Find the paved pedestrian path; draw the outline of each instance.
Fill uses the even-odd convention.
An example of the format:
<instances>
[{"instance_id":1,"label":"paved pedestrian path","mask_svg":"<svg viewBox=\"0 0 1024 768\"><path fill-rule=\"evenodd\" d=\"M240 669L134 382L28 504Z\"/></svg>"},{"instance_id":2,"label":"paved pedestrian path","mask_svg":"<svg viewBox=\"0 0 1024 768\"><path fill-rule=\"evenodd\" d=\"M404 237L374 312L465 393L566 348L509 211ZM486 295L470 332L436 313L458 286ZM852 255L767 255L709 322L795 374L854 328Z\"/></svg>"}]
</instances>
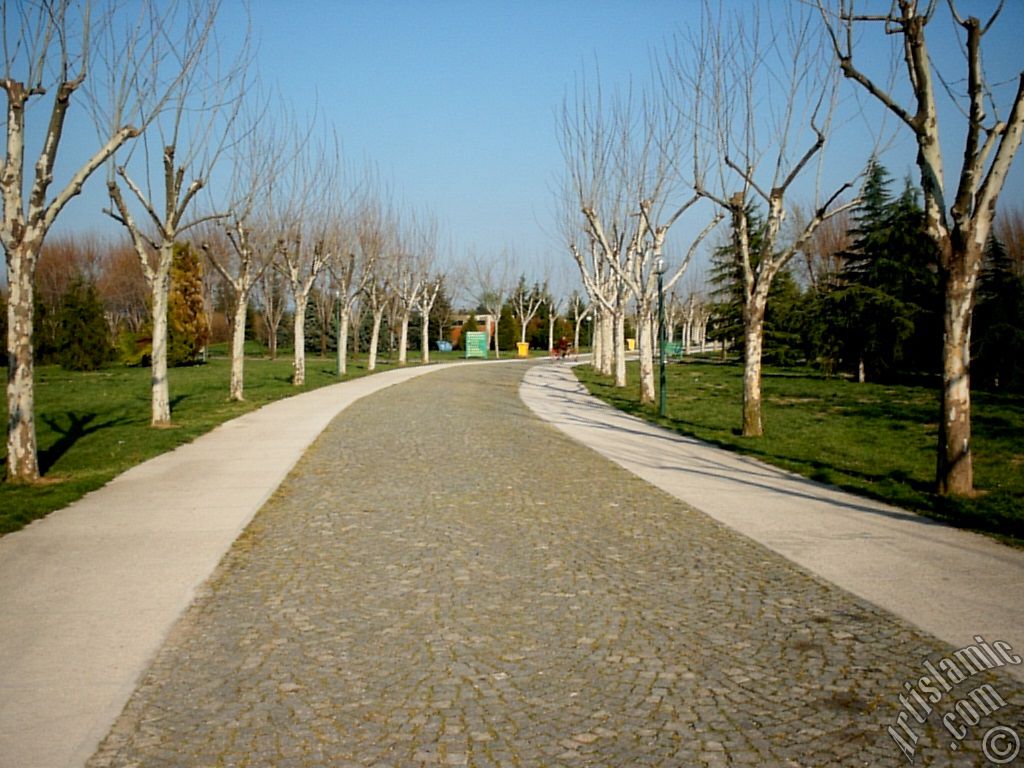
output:
<instances>
[{"instance_id":1,"label":"paved pedestrian path","mask_svg":"<svg viewBox=\"0 0 1024 768\"><path fill-rule=\"evenodd\" d=\"M860 597L844 591L653 486L535 417L518 396L525 365L447 369L360 399L333 421L249 525L173 630L90 766L480 766L903 765L910 751L919 765L974 765L1012 752L1012 737L1023 733L1024 685L1003 671L977 672L956 686L947 671L932 695L919 681L930 663L948 671L957 649Z\"/></svg>"},{"instance_id":2,"label":"paved pedestrian path","mask_svg":"<svg viewBox=\"0 0 1024 768\"><path fill-rule=\"evenodd\" d=\"M0 768L79 768L95 750L173 625L245 526L317 436L338 412L367 394L438 369L418 366L353 380L277 402L229 422L193 442L129 470L103 488L19 532L0 538Z\"/></svg>"},{"instance_id":3,"label":"paved pedestrian path","mask_svg":"<svg viewBox=\"0 0 1024 768\"><path fill-rule=\"evenodd\" d=\"M1024 648L1024 550L1009 548L985 536L952 528L897 508L848 494L746 457L673 433L616 410L589 396L566 365L534 367L527 375L520 394L538 415L633 473L824 578L892 612L957 647L973 643L975 635L1009 642L1014 648ZM1006 668L1024 682L1024 664Z\"/></svg>"}]
</instances>

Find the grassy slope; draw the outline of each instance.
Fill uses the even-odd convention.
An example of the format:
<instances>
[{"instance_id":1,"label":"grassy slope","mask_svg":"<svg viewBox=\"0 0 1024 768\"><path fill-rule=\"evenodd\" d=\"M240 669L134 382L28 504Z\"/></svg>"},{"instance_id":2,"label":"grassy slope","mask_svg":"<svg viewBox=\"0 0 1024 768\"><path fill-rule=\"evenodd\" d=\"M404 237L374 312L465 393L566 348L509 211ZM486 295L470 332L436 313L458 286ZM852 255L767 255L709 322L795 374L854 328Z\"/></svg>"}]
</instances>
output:
<instances>
[{"instance_id":1,"label":"grassy slope","mask_svg":"<svg viewBox=\"0 0 1024 768\"><path fill-rule=\"evenodd\" d=\"M149 427L150 406L149 369L111 366L97 372L83 373L69 372L55 366L39 366L36 372L36 410L39 457L44 479L39 485L18 487L0 483L0 533L11 532L105 484L116 475L145 460L190 441L223 422L272 401L337 382L334 359L307 357L306 386L297 389L290 382L292 368L289 356L276 359L247 359L246 365L245 403L227 402L229 363L225 358L215 358L205 365L170 370L173 428L156 430ZM367 374L365 360L350 361L346 380Z\"/></svg>"},{"instance_id":2,"label":"grassy slope","mask_svg":"<svg viewBox=\"0 0 1024 768\"><path fill-rule=\"evenodd\" d=\"M739 365L697 361L668 365L666 420L659 419L656 407L640 407L637 385L619 391L585 365L576 369L579 377L593 393L617 407L680 432L732 450L739 451L808 477L969 527L1024 541L1024 398L1018 395L973 394L973 427L977 498L952 502L936 498L933 493L939 393L926 387L859 384L842 379L827 379L805 370L767 368L763 381L765 437L754 439L738 436L743 373ZM635 364L630 370L630 382L637 381Z\"/></svg>"}]
</instances>

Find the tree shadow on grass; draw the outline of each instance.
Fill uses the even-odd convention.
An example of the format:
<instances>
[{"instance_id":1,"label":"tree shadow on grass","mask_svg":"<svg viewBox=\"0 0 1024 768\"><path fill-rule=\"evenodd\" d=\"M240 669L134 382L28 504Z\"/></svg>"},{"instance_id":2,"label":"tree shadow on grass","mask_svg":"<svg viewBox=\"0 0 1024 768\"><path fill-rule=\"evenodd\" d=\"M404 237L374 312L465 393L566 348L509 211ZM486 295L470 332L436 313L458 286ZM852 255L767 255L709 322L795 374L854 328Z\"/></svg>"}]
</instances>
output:
<instances>
[{"instance_id":1,"label":"tree shadow on grass","mask_svg":"<svg viewBox=\"0 0 1024 768\"><path fill-rule=\"evenodd\" d=\"M41 415L40 418L58 437L56 441L46 448L39 450L38 461L41 474L46 474L50 468L80 440L90 434L124 423L123 419L113 419L98 423L94 423L99 414L93 412L85 413L67 411L62 415ZM62 426L64 422L68 423L66 427Z\"/></svg>"}]
</instances>

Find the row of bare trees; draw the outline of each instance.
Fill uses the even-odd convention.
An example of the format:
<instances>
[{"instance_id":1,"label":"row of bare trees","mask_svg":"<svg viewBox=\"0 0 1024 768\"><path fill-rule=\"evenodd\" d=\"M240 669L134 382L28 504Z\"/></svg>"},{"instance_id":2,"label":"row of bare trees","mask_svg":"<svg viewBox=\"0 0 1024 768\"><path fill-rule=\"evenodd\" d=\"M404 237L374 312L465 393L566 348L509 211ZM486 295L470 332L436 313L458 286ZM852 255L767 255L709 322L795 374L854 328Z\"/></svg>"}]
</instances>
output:
<instances>
[{"instance_id":1,"label":"row of bare trees","mask_svg":"<svg viewBox=\"0 0 1024 768\"><path fill-rule=\"evenodd\" d=\"M628 302L634 302L638 317L641 402L654 401L651 306L656 274L668 260L667 286L678 281L703 238L724 218L729 222L731 247L742 282L744 349L743 435L762 435L761 370L765 311L772 282L789 263L857 203L855 177L835 177L828 151L842 113L845 77L909 130L915 140L928 232L941 253L941 280L945 295L942 410L936 477L940 493L969 494L973 491L970 426L970 329L977 279L1000 193L1024 132L1024 73L1015 73L1009 81L987 78L982 55L984 37L999 17L1004 2L994 2L988 19L961 16L953 0L894 0L879 11L861 12L855 0L818 0L813 4L795 2L760 17L755 7L734 14L707 2L699 25L678 37L656 61L651 85L638 95L630 87L606 97L599 86L580 85L562 109L561 136L566 169L562 191L565 240L596 310L595 366L625 387L623 320ZM962 53L963 74L938 70L927 45L937 17L945 13L960 40L942 44ZM954 191L948 191L943 175L956 155L940 134L939 101L944 96L964 118L950 133L962 133L962 160ZM855 56L858 39L875 33L889 35L894 53L890 70ZM696 219L683 238L666 239L685 214ZM754 233L751 222L754 210L764 224Z\"/></svg>"},{"instance_id":2,"label":"row of bare trees","mask_svg":"<svg viewBox=\"0 0 1024 768\"><path fill-rule=\"evenodd\" d=\"M431 214L402 215L373 172L344 167L335 136L317 141L316 119L297 120L259 88L253 65L253 45L244 34L231 51L218 36L220 1L144 0L126 9L118 4L85 0L30 0L1 4L4 70L0 82L6 101L6 151L0 171L3 217L0 233L8 274L7 480L31 483L39 478L34 409L33 311L37 264L47 236L59 214L98 169L107 168L108 215L124 227L147 287L152 336L151 425L166 426L172 419L167 366L167 313L174 245L187 240L200 246L232 295L230 398L244 398L244 343L247 307L258 296L273 339L287 309L295 311L294 384L305 383L304 326L307 303L314 292L340 303L344 320L360 295L373 312L375 331L389 307L401 306L403 332L413 311L428 315L442 285L435 269L438 229ZM55 185L54 168L70 114L78 121L91 119L99 137L95 150L82 156L68 178ZM43 127L30 126L27 117L36 102L49 107ZM74 124L76 135L89 133L88 126ZM212 184L215 171L230 182ZM32 137L43 134L38 148Z\"/></svg>"}]
</instances>

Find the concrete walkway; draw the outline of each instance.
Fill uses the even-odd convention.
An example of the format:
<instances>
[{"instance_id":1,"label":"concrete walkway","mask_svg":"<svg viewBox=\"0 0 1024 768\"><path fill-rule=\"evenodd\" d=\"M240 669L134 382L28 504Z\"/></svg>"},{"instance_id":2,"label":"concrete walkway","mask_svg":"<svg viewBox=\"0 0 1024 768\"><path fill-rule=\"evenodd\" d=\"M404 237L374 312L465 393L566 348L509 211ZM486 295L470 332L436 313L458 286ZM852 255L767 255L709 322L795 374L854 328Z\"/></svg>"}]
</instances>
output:
<instances>
[{"instance_id":1,"label":"concrete walkway","mask_svg":"<svg viewBox=\"0 0 1024 768\"><path fill-rule=\"evenodd\" d=\"M439 369L433 366L394 370L345 382L279 401L229 422L187 445L139 465L74 504L0 540L0 766L14 768L52 768L83 765L123 708L139 677L195 593L258 510L328 423L350 404L375 391Z\"/></svg>"},{"instance_id":2,"label":"concrete walkway","mask_svg":"<svg viewBox=\"0 0 1024 768\"><path fill-rule=\"evenodd\" d=\"M631 472L823 578L903 618L958 648L975 643L974 636L1005 641L1024 654L1024 550L1010 548L982 535L952 528L893 507L833 489L749 458L678 435L618 411L589 396L566 365L532 367L520 392L525 402L541 417ZM1024 664L1006 668L1024 681Z\"/></svg>"},{"instance_id":3,"label":"concrete walkway","mask_svg":"<svg viewBox=\"0 0 1024 768\"><path fill-rule=\"evenodd\" d=\"M287 399L226 425L175 452L135 468L84 500L0 541L0 766L35 768L83 765L119 714L174 624L227 550L316 437L347 404L387 386L442 369L435 367L390 372ZM973 642L974 634L1024 648L1021 589L1024 559L1017 551L840 493L650 427L610 410L583 394L566 367L547 363L531 368L519 392L529 407L562 430L649 481L848 590L886 608L957 647ZM899 693L899 676L915 677L911 661L922 647L907 656L880 660L873 673ZM446 453L479 451L471 436L452 432L437 456L424 446L416 460L440 467ZM650 645L668 642L679 619L666 602L668 635ZM588 730L562 749L567 754L597 737ZM767 652L779 647L785 634L763 638ZM329 533L322 520L308 522L318 537ZM480 498L482 510L502 495ZM549 600L562 601L569 592L555 591ZM493 671L492 678L504 682L508 673ZM513 412L508 428L524 422ZM772 609L788 611L784 597ZM669 509L664 524L677 526ZM435 493L453 493L444 482ZM456 583L470 573L460 566ZM715 594L728 602L728 591Z\"/></svg>"}]
</instances>

